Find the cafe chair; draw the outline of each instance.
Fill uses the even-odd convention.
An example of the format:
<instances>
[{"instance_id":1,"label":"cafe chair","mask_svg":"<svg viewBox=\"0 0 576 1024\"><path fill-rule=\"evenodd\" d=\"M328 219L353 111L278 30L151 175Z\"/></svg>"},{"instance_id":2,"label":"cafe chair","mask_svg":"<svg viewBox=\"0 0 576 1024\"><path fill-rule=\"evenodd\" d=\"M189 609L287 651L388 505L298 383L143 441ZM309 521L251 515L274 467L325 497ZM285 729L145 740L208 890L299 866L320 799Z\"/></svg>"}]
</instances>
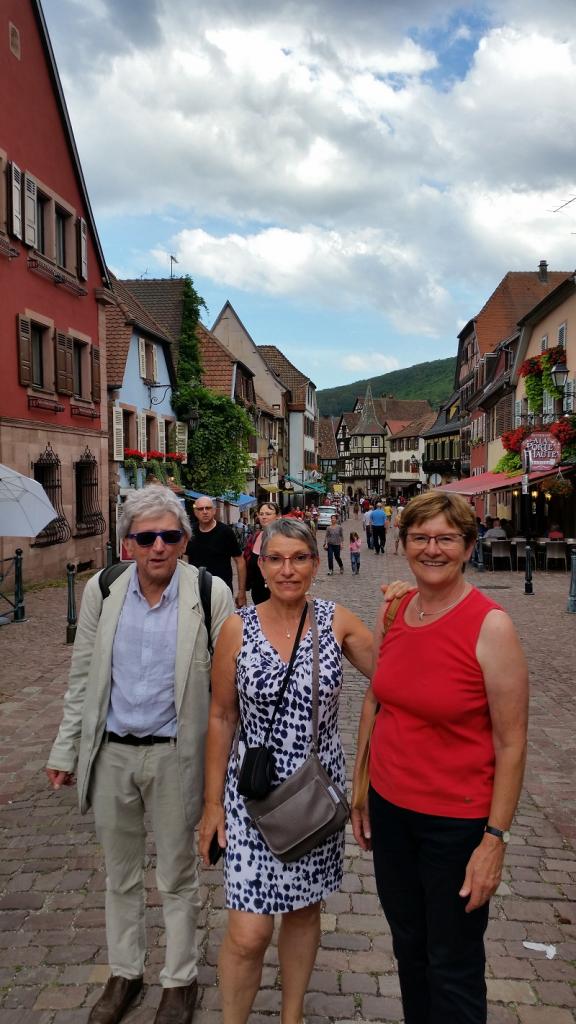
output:
<instances>
[{"instance_id":1,"label":"cafe chair","mask_svg":"<svg viewBox=\"0 0 576 1024\"><path fill-rule=\"evenodd\" d=\"M545 569L547 572L549 561L563 561L564 565L564 570L567 571L568 567L568 560L566 550L566 546L564 541L554 541L546 540L545 559Z\"/></svg>"},{"instance_id":2,"label":"cafe chair","mask_svg":"<svg viewBox=\"0 0 576 1024\"><path fill-rule=\"evenodd\" d=\"M509 540L492 540L491 545L491 565L492 571L495 571L495 562L499 559L508 561L510 571L512 571L511 546Z\"/></svg>"},{"instance_id":3,"label":"cafe chair","mask_svg":"<svg viewBox=\"0 0 576 1024\"><path fill-rule=\"evenodd\" d=\"M525 571L526 561L526 550L527 540L517 540L515 544L516 553L517 571ZM531 546L531 561L532 569L536 569L536 554L533 546ZM523 563L521 567L521 562Z\"/></svg>"}]
</instances>

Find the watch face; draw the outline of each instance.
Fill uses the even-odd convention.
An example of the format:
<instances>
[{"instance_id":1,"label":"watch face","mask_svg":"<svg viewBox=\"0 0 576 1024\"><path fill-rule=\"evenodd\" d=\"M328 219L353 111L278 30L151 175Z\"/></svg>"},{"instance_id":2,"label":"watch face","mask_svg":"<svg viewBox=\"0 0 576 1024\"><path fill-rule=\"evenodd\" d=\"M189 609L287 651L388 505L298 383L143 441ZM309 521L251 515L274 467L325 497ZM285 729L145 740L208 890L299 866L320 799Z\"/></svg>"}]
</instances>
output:
<instances>
[{"instance_id":1,"label":"watch face","mask_svg":"<svg viewBox=\"0 0 576 1024\"><path fill-rule=\"evenodd\" d=\"M510 838L510 832L507 830L502 832L502 841L506 844L509 842Z\"/></svg>"}]
</instances>

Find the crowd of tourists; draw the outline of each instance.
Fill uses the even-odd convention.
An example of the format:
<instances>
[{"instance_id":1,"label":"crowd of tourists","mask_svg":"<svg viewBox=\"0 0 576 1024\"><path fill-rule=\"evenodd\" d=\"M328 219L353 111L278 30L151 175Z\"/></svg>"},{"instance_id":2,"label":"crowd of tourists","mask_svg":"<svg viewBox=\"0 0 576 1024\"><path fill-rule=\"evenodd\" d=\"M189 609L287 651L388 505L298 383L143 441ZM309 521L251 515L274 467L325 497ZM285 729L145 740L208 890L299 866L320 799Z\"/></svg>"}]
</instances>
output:
<instances>
[{"instance_id":1,"label":"crowd of tourists","mask_svg":"<svg viewBox=\"0 0 576 1024\"><path fill-rule=\"evenodd\" d=\"M283 516L271 501L258 508L258 530L247 532L243 548L228 526L220 531L210 498L195 499L195 529L172 490L156 485L129 494L119 527L129 560L92 576L84 591L61 726L48 760L47 774L54 789L76 781L82 812L91 806L106 865L106 924L110 977L88 1017L90 1024L118 1024L142 992L146 952L144 882L146 827L152 828L156 846L156 878L163 909L165 952L156 1024L191 1024L197 999L197 927L201 906L197 867L223 861L227 925L220 949L219 976L224 1024L245 1024L252 1010L277 916L283 1024L300 1024L319 943L322 900L342 886L346 822L363 850L371 850L379 899L391 929L406 1024L486 1024L485 939L490 899L500 883L504 858L522 782L526 750L527 668L512 621L497 603L470 584L464 572L479 530L471 505L458 495L430 491L394 509L379 499L364 509L345 503L358 524L349 538L352 572L360 573L360 514L367 545L378 555L391 540L404 552L414 580L388 585L374 632L342 604L310 595L321 562L311 514ZM338 720L344 659L366 678L350 804ZM329 563L343 571L341 523L336 512L325 534Z\"/></svg>"}]
</instances>

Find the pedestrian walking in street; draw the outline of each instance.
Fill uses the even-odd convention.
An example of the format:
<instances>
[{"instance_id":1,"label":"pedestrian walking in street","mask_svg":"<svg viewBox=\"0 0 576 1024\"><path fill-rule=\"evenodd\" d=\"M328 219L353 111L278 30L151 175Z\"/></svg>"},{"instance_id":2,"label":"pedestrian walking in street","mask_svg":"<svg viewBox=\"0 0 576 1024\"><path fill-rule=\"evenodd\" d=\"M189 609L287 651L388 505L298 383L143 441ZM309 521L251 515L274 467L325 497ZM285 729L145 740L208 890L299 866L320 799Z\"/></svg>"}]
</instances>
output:
<instances>
[{"instance_id":1,"label":"pedestrian walking in street","mask_svg":"<svg viewBox=\"0 0 576 1024\"><path fill-rule=\"evenodd\" d=\"M371 514L371 524L375 554L384 553L386 541L386 515L381 501L378 501L375 508Z\"/></svg>"},{"instance_id":2,"label":"pedestrian walking in street","mask_svg":"<svg viewBox=\"0 0 576 1024\"><path fill-rule=\"evenodd\" d=\"M373 506L369 501L362 515L362 520L366 538L367 547L370 551L374 547L372 531L372 518Z\"/></svg>"},{"instance_id":3,"label":"pedestrian walking in street","mask_svg":"<svg viewBox=\"0 0 576 1024\"><path fill-rule=\"evenodd\" d=\"M159 976L164 990L154 1024L191 1024L197 993L196 925L201 906L194 829L201 815L204 738L208 722L210 669L209 640L196 568L180 561L191 533L190 522L177 497L166 487L155 485L128 494L118 531L134 564L111 582L105 597L98 573L87 582L82 602L62 722L48 760L47 773L54 790L72 783L76 771L81 812L93 809L97 835L104 851L106 870L106 928L111 976L88 1018L90 1024L118 1024L142 988L146 948L144 915L145 815L149 813L156 843L158 890L162 900L166 945L164 966ZM229 588L217 577L212 580L210 634L214 642L234 606Z\"/></svg>"},{"instance_id":4,"label":"pedestrian walking in street","mask_svg":"<svg viewBox=\"0 0 576 1024\"><path fill-rule=\"evenodd\" d=\"M363 705L357 748L362 754L370 742L370 786L367 804L359 796L352 814L354 835L363 849L372 847L378 894L392 932L406 1024L485 1024L487 1019L484 938L490 899L500 883L505 850L522 783L526 750L528 688L526 663L512 621L495 602L468 583L462 571L470 556L477 534L474 512L462 496L430 492L414 498L403 511L400 535L417 587L402 599L395 617L382 640L383 614L375 634L376 668ZM355 789L360 791L360 755L355 770Z\"/></svg>"},{"instance_id":5,"label":"pedestrian walking in street","mask_svg":"<svg viewBox=\"0 0 576 1024\"><path fill-rule=\"evenodd\" d=\"M331 525L327 528L325 537L324 548L327 552L328 564L328 575L333 575L333 565L335 560L339 567L341 575L344 571L343 563L341 557L341 547L344 542L343 531L342 527L338 522L337 516L333 515L331 518Z\"/></svg>"},{"instance_id":6,"label":"pedestrian walking in street","mask_svg":"<svg viewBox=\"0 0 576 1024\"><path fill-rule=\"evenodd\" d=\"M265 527L260 558L271 598L261 605L244 609L225 623L215 652L211 711L206 753L205 809L200 827L200 850L206 864L213 836L225 850L225 899L229 918L219 960L223 1024L245 1024L260 986L264 957L273 935L275 915L280 915L278 950L282 988L281 1020L289 1024L303 1021L303 1004L320 940L321 900L339 889L343 878L344 827L289 864L274 856L251 821L239 787L238 770L247 749L266 743L274 762L275 786L289 779L308 759L314 734L319 737L318 756L334 787L345 788L345 762L337 725L343 654L363 675L369 676L372 658L370 632L356 615L331 601L307 599L319 562L316 539L304 524L282 518ZM312 691L317 686L318 730L313 723ZM237 751L232 743L240 720L241 732ZM317 646L313 637L313 617L317 625Z\"/></svg>"},{"instance_id":7,"label":"pedestrian walking in street","mask_svg":"<svg viewBox=\"0 0 576 1024\"><path fill-rule=\"evenodd\" d=\"M261 529L251 538L242 555L247 563L246 588L251 594L253 604L258 604L268 599L269 593L265 581L258 564L263 531L266 525L278 518L279 514L279 507L274 502L266 502L259 506L257 517Z\"/></svg>"},{"instance_id":8,"label":"pedestrian walking in street","mask_svg":"<svg viewBox=\"0 0 576 1024\"><path fill-rule=\"evenodd\" d=\"M232 562L236 564L237 578L237 592L235 600L237 608L246 605L246 561L242 556L242 551L232 527L217 520L215 507L211 497L201 496L194 502L193 509L196 521L186 549L189 564L199 568L203 566L214 576L221 578L233 591L233 577Z\"/></svg>"},{"instance_id":9,"label":"pedestrian walking in street","mask_svg":"<svg viewBox=\"0 0 576 1024\"><path fill-rule=\"evenodd\" d=\"M356 531L351 531L349 539L349 546L352 574L359 574L360 568L361 539Z\"/></svg>"}]
</instances>

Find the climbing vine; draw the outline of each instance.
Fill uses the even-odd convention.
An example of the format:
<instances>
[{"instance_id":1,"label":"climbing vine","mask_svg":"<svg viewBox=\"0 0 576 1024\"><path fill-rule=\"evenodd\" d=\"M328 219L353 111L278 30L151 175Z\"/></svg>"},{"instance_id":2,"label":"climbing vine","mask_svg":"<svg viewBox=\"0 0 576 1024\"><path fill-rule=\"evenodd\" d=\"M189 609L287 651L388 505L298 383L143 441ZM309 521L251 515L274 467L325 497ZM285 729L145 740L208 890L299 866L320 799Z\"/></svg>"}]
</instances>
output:
<instances>
[{"instance_id":1,"label":"climbing vine","mask_svg":"<svg viewBox=\"0 0 576 1024\"><path fill-rule=\"evenodd\" d=\"M196 428L190 433L188 445L189 465L183 468L184 478L193 489L215 496L230 492L237 494L246 488L246 476L250 466L248 447L249 438L254 434L253 424L245 411L226 397L217 394L200 385L191 390L191 395L199 414Z\"/></svg>"},{"instance_id":2,"label":"climbing vine","mask_svg":"<svg viewBox=\"0 0 576 1024\"><path fill-rule=\"evenodd\" d=\"M186 419L194 408L194 389L200 384L202 375L202 365L197 333L201 309L207 309L205 301L197 292L190 277L186 276L183 282L182 307L182 326L179 340L178 361L176 373L176 386L172 398L172 406L180 418Z\"/></svg>"}]
</instances>

